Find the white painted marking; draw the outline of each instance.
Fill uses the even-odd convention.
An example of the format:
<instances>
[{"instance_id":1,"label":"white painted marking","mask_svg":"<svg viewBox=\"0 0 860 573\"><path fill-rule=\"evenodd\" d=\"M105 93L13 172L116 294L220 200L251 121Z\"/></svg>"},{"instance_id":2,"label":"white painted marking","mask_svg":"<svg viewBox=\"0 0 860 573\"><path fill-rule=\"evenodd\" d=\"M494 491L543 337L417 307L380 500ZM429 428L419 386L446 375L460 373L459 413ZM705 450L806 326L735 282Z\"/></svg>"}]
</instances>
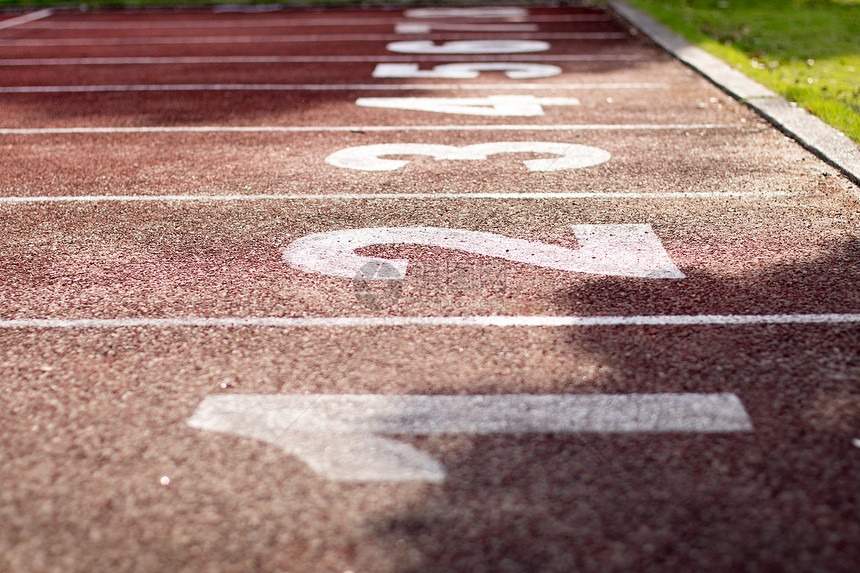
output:
<instances>
[{"instance_id":1,"label":"white painted marking","mask_svg":"<svg viewBox=\"0 0 860 573\"><path fill-rule=\"evenodd\" d=\"M427 8L408 9L403 13L406 18L478 18L491 19L514 18L526 18L529 14L528 10L524 8L514 7L480 7L458 8L431 7Z\"/></svg>"},{"instance_id":2,"label":"white painted marking","mask_svg":"<svg viewBox=\"0 0 860 573\"><path fill-rule=\"evenodd\" d=\"M518 90L528 91L539 90L583 90L606 89L652 89L669 88L668 84L645 83L567 84L554 83L534 84L510 84L488 83L486 84L163 84L99 85L70 85L0 86L0 93L9 94L60 93L138 92L212 91L382 91L429 91ZM530 96L492 96L496 97L532 97Z\"/></svg>"},{"instance_id":3,"label":"white painted marking","mask_svg":"<svg viewBox=\"0 0 860 573\"><path fill-rule=\"evenodd\" d=\"M307 18L301 19L278 17L273 15L264 19L233 18L203 19L194 20L184 19L179 21L169 20L91 21L37 21L30 28L51 29L101 30L134 29L209 29L227 28L231 29L244 28L303 27L324 27L347 26L353 28L357 26L376 26L403 23L398 16L375 18L366 17L360 18ZM568 14L564 15L533 15L528 17L527 22L579 22L610 21L610 16L598 14Z\"/></svg>"},{"instance_id":4,"label":"white painted marking","mask_svg":"<svg viewBox=\"0 0 860 573\"><path fill-rule=\"evenodd\" d=\"M538 98L531 96L498 95L479 98L429 98L407 97L375 98L360 98L356 100L356 105L364 107L375 107L379 108L454 114L499 117L531 117L544 115L543 105L563 105L568 106L579 105L579 100L575 98Z\"/></svg>"},{"instance_id":5,"label":"white painted marking","mask_svg":"<svg viewBox=\"0 0 860 573\"><path fill-rule=\"evenodd\" d=\"M638 199L684 199L784 197L793 194L787 191L769 191L759 192L728 191L724 192L562 192L458 193L384 193L284 194L166 195L151 195L17 196L0 197L0 204L37 203L136 202L163 202L186 201L190 202L269 201L340 200L424 200L445 199L504 200L537 199L541 200L558 199Z\"/></svg>"},{"instance_id":6,"label":"white painted marking","mask_svg":"<svg viewBox=\"0 0 860 573\"><path fill-rule=\"evenodd\" d=\"M41 135L64 134L187 133L302 133L325 132L352 132L356 133L416 131L420 132L475 131L620 131L743 129L744 125L718 124L561 124L551 125L529 124L463 125L451 125L446 125L338 126L163 126L141 127L75 127L19 128L0 128L0 135Z\"/></svg>"},{"instance_id":7,"label":"white painted marking","mask_svg":"<svg viewBox=\"0 0 860 573\"><path fill-rule=\"evenodd\" d=\"M6 20L0 21L0 30L6 29L27 24L50 16L54 13L52 9L45 9L16 17L10 18Z\"/></svg>"},{"instance_id":8,"label":"white painted marking","mask_svg":"<svg viewBox=\"0 0 860 573\"><path fill-rule=\"evenodd\" d=\"M383 55L361 56L182 56L106 57L54 58L14 58L0 59L0 66L67 66L90 65L175 65L198 64L244 63L313 63L386 62L481 61L492 60L507 62L518 60L562 62L591 62L608 61L633 62L646 60L646 56L638 54L570 54L521 56L513 54L504 56L486 55L423 55L401 56Z\"/></svg>"},{"instance_id":9,"label":"white painted marking","mask_svg":"<svg viewBox=\"0 0 860 573\"><path fill-rule=\"evenodd\" d=\"M372 26L389 25L398 21L398 17L382 18L305 18L301 19L272 15L264 19L220 17L216 19L138 20L122 21L115 20L107 21L54 21L42 22L32 27L44 29L75 30L149 30L202 29L227 29L250 28L256 29L282 27L299 27Z\"/></svg>"},{"instance_id":10,"label":"white painted marking","mask_svg":"<svg viewBox=\"0 0 860 573\"><path fill-rule=\"evenodd\" d=\"M502 33L515 32L537 32L540 28L535 24L525 24L521 23L513 24L479 24L475 23L463 24L456 24L440 22L404 22L395 24L395 32L399 34L429 34L433 31L483 32L498 32Z\"/></svg>"},{"instance_id":11,"label":"white painted marking","mask_svg":"<svg viewBox=\"0 0 860 573\"><path fill-rule=\"evenodd\" d=\"M124 45L143 46L168 45L242 44L291 43L393 42L402 39L403 35L393 34L311 34L303 35L286 33L277 35L214 36L187 36L107 37L39 39L8 39L0 40L0 46L11 47L56 47L117 46ZM628 35L623 33L580 32L582 33L542 33L510 34L511 40L486 40L490 42L507 42L546 43L538 40L585 40L592 41L628 39ZM461 35L454 33L433 34L427 42L453 40Z\"/></svg>"},{"instance_id":12,"label":"white painted marking","mask_svg":"<svg viewBox=\"0 0 860 573\"><path fill-rule=\"evenodd\" d=\"M485 71L494 72L504 72L506 76L512 79L531 79L557 76L563 72L559 66L531 63L478 62L474 63L458 63L438 65L431 70L420 70L417 63L379 63L371 75L376 78L412 78L455 79L473 79L479 77L480 73Z\"/></svg>"},{"instance_id":13,"label":"white painted marking","mask_svg":"<svg viewBox=\"0 0 860 573\"><path fill-rule=\"evenodd\" d=\"M733 393L690 394L635 394L422 396L418 395L294 395L236 394L207 396L186 423L193 428L232 434L269 443L300 459L319 475L335 481L417 481L442 482L445 477L445 468L430 455L410 445L378 435L395 434L412 435L463 434L471 435L549 433L699 433L748 432L754 430L751 421L739 398Z\"/></svg>"},{"instance_id":14,"label":"white painted marking","mask_svg":"<svg viewBox=\"0 0 860 573\"><path fill-rule=\"evenodd\" d=\"M401 160L380 159L384 155L423 155L430 156L437 160L485 160L488 156L503 153L531 153L556 155L551 159L536 159L523 161L530 172L545 172L584 168L600 164L609 160L611 156L609 152L596 147L567 143L543 142L517 142L510 141L477 144L460 147L445 145L400 143L396 144L379 144L348 148L333 153L326 158L326 162L337 167L367 171L392 171L407 165L409 161Z\"/></svg>"},{"instance_id":15,"label":"white painted marking","mask_svg":"<svg viewBox=\"0 0 860 573\"><path fill-rule=\"evenodd\" d=\"M777 315L655 315L633 316L514 316L505 315L483 316L454 316L408 317L404 316L372 317L319 317L315 318L269 317L240 317L134 318L106 319L90 318L66 319L0 319L0 329L84 329L150 328L221 327L321 328L437 327L510 328L514 327L545 328L621 326L745 326L768 325L827 325L860 323L860 314L781 314Z\"/></svg>"},{"instance_id":16,"label":"white painted marking","mask_svg":"<svg viewBox=\"0 0 860 573\"><path fill-rule=\"evenodd\" d=\"M391 227L348 229L311 234L295 240L283 250L283 259L290 265L306 272L353 279L364 264L377 261L388 263L399 272L398 278L406 276L408 261L401 259L383 259L357 255L354 251L368 246L392 244L411 244L433 246L503 259L567 272L660 279L677 279L685 276L674 264L649 224L621 224L617 225L571 225L579 246L577 250L485 232L428 227ZM379 280L392 280L381 276Z\"/></svg>"},{"instance_id":17,"label":"white painted marking","mask_svg":"<svg viewBox=\"0 0 860 573\"><path fill-rule=\"evenodd\" d=\"M419 41L400 41L387 44L386 49L396 53L421 54L501 54L541 52L548 51L551 47L549 43L543 41L509 40L471 40L449 41L437 46L432 40L421 40Z\"/></svg>"}]
</instances>

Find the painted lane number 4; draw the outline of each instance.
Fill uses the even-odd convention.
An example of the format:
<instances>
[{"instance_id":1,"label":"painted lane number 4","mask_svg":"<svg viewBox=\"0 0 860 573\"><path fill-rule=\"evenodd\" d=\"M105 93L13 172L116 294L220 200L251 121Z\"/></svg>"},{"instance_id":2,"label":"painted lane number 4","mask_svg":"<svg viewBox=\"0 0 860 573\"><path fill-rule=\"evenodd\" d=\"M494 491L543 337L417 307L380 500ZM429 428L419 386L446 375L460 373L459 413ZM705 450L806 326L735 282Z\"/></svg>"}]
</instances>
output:
<instances>
[{"instance_id":1,"label":"painted lane number 4","mask_svg":"<svg viewBox=\"0 0 860 573\"><path fill-rule=\"evenodd\" d=\"M411 97L358 98L355 105L367 107L465 115L497 117L532 117L545 115L543 106L580 106L580 100L571 97L563 98L536 97L529 95L496 95L485 97L457 98Z\"/></svg>"}]
</instances>

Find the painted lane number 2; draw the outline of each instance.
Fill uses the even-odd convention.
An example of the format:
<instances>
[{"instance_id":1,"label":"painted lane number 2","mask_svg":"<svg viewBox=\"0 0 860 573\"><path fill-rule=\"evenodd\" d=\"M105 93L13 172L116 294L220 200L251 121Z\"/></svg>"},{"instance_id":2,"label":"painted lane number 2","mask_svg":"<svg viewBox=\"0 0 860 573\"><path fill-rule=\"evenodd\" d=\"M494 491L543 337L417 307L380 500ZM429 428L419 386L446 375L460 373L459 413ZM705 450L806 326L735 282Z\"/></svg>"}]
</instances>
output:
<instances>
[{"instance_id":1,"label":"painted lane number 2","mask_svg":"<svg viewBox=\"0 0 860 573\"><path fill-rule=\"evenodd\" d=\"M335 277L353 279L369 263L390 265L397 271L390 274L375 276L371 280L401 280L406 274L408 261L403 259L378 259L355 254L356 249L378 245L409 244L431 246L494 257L567 272L662 279L676 279L686 277L674 264L650 226L646 224L605 224L601 225L573 225L572 229L579 248L575 249L491 233L467 230L429 227L392 227L347 229L311 234L298 239L283 249L283 259L287 264L303 271Z\"/></svg>"}]
</instances>

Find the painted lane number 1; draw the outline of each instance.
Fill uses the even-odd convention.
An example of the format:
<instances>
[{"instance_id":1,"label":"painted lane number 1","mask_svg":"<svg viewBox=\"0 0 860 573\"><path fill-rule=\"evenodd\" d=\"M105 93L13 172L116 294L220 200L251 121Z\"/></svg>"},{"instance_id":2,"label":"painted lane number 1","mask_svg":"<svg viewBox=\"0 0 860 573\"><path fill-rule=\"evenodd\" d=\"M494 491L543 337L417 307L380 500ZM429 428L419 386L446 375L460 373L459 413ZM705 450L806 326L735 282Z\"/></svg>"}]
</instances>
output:
<instances>
[{"instance_id":1,"label":"painted lane number 1","mask_svg":"<svg viewBox=\"0 0 860 573\"><path fill-rule=\"evenodd\" d=\"M542 395L449 396L409 395L284 395L240 394L209 396L200 404L186 424L196 429L228 433L269 443L302 460L318 475L335 481L382 482L422 481L440 484L446 477L445 466L428 453L391 437L398 434L413 435L467 434L472 435L546 433L679 433L723 433L752 431L752 423L739 398L733 394Z\"/></svg>"}]
</instances>

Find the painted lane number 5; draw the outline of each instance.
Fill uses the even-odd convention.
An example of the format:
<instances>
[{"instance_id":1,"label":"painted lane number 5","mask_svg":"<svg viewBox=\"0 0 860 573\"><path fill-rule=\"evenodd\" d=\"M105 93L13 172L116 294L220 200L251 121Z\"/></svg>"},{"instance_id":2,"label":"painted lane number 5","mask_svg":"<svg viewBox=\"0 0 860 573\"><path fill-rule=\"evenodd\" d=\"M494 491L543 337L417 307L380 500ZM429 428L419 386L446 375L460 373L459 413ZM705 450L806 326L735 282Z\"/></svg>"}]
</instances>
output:
<instances>
[{"instance_id":1,"label":"painted lane number 5","mask_svg":"<svg viewBox=\"0 0 860 573\"><path fill-rule=\"evenodd\" d=\"M442 64L434 66L432 70L420 70L418 63L381 63L377 65L372 75L375 78L421 78L444 79L473 79L479 77L481 72L504 72L506 76L512 79L530 79L556 76L562 74L562 69L558 66L542 64L511 62L477 62L473 63L460 63Z\"/></svg>"}]
</instances>

